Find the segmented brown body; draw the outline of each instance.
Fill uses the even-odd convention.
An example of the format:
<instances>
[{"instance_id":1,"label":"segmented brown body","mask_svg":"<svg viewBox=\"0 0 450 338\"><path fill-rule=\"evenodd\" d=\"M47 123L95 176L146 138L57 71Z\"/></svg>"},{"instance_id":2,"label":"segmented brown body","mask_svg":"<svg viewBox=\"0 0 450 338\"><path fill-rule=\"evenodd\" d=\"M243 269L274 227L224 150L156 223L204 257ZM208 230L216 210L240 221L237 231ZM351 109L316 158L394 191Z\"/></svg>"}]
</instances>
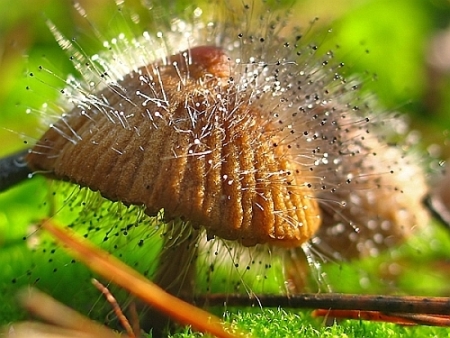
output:
<instances>
[{"instance_id":1,"label":"segmented brown body","mask_svg":"<svg viewBox=\"0 0 450 338\"><path fill-rule=\"evenodd\" d=\"M221 49L213 47L197 47L140 69L125 76L123 80L94 95L98 98L84 106L77 107L49 128L28 156L29 165L35 170L44 171L56 178L70 181L100 192L104 197L130 205L143 205L147 214L152 215L163 209L166 219L181 218L196 228L204 227L210 237L218 236L224 239L236 240L247 246L263 243L272 243L283 246L298 246L310 238L319 227L320 217L317 204L312 192L295 172L297 168L286 147L279 143L279 134L266 113L243 98L233 85L231 62Z\"/></svg>"}]
</instances>

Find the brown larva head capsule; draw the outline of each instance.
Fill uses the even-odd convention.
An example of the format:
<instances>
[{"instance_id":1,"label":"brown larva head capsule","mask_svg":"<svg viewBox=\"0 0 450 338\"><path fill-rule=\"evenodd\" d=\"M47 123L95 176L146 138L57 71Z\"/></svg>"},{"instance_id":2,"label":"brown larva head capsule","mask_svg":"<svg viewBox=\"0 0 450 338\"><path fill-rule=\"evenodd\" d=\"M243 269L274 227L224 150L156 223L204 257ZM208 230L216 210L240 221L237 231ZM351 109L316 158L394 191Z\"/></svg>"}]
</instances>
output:
<instances>
[{"instance_id":1,"label":"brown larva head capsule","mask_svg":"<svg viewBox=\"0 0 450 338\"><path fill-rule=\"evenodd\" d=\"M229 240L235 240L247 246L263 243L271 243L282 246L299 246L315 233L321 223L317 203L311 190L302 178L300 164L293 158L279 131L278 120L269 117L274 107L261 107L262 103L250 98L248 93L234 84L233 63L220 47L200 46L148 65L128 74L120 81L96 93L90 101L75 108L50 127L28 156L27 161L33 170L47 172L50 176L75 183L99 192L108 199L130 205L143 205L147 214L154 215L163 208L166 219L179 218L190 223L195 228L204 227L209 237L217 236Z\"/></svg>"}]
</instances>

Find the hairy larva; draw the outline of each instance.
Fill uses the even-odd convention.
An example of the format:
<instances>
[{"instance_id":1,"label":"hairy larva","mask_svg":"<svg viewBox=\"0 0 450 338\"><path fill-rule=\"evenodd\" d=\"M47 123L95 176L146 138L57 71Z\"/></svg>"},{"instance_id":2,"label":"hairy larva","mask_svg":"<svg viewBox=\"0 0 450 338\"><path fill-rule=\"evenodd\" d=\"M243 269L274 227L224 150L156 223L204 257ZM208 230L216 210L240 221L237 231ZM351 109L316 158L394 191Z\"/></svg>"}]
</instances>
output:
<instances>
[{"instance_id":1,"label":"hairy larva","mask_svg":"<svg viewBox=\"0 0 450 338\"><path fill-rule=\"evenodd\" d=\"M402 240L413 228L427 225L427 215L420 204L426 190L421 170L403 150L388 146L388 140L402 124L389 116L376 116L357 98L352 89L357 85L339 75L339 65L330 53L318 57L315 45L304 44L298 30L284 25L282 19L263 10L260 18L249 9L238 4L236 12L222 3L220 12L226 17L210 19L199 7L188 21L173 20L167 30L156 34L146 34L131 42L124 36L105 44L107 51L93 56L84 54L82 49L61 34L55 26L51 27L60 44L74 60L75 67L86 77L81 83L70 78L64 92L68 105L63 117L52 122L42 138L34 146L27 159L31 169L53 178L70 181L99 192L108 199L121 202L151 216L162 210L168 228L162 234L167 248L162 255L154 278L174 292L191 292L192 284L189 268L178 284L174 282L180 269L170 259L178 259L189 266L199 256L215 261L214 253L237 247L238 254L229 254L229 263L251 262L256 253L276 253L291 262L304 250L320 250L337 258L377 254L380 248L389 247ZM296 270L287 269L289 279L296 281ZM416 184L412 189L406 184L414 178ZM90 196L90 209L97 202ZM139 51L141 56L130 60ZM260 24L268 27L261 32ZM294 288L301 289L301 281Z\"/></svg>"},{"instance_id":2,"label":"hairy larva","mask_svg":"<svg viewBox=\"0 0 450 338\"><path fill-rule=\"evenodd\" d=\"M190 223L196 228L204 227L208 236L237 241L247 246L269 243L288 246L298 246L310 238L316 230L320 221L317 205L310 187L295 178L295 171L299 176L309 169L308 161L301 161L290 154L283 140L289 135L282 129L296 130L287 126L280 129L282 111L286 109L277 102L273 105L266 96L278 96L275 75L268 71L272 66L235 65L220 47L200 46L143 67L96 94L100 100L90 99L88 103L82 103L50 128L27 156L27 161L32 169L88 187L113 201L121 201L127 205L143 205L147 214L155 215L162 209L167 220L179 218ZM305 141L297 140L299 148L313 148ZM295 132L307 133L310 127ZM266 82L258 85L264 75ZM307 153L301 157L315 156Z\"/></svg>"},{"instance_id":3,"label":"hairy larva","mask_svg":"<svg viewBox=\"0 0 450 338\"><path fill-rule=\"evenodd\" d=\"M277 27L261 36L256 36L251 27L241 32L226 23L216 23L213 33L209 27L186 33L186 44L194 46L184 51L166 50L167 57L155 59L116 79L102 58L87 60L106 84L106 88L93 93L80 90L74 109L53 124L33 148L27 159L31 169L99 191L106 198L129 205L143 205L147 214L153 215L163 208L166 219L179 218L192 224L194 228L205 227L208 236L238 241L246 246L268 243L288 247L297 247L312 237L321 222L316 199L323 194L320 190L329 192L322 205L331 204L333 219L338 204L364 204L349 197L353 191L371 189L377 185L382 189L402 192L402 183L388 177L408 170L406 175L416 175L419 169L409 170L399 166L414 166L404 161L400 164L390 163L390 158L401 158L403 154L380 143L376 123L370 120L370 114L351 106L343 81L325 61L321 66L306 64L301 55L309 50L300 51L300 32L293 38L276 38ZM416 225L415 215L421 212L410 212L396 196L392 202L401 204L395 209L410 214L411 219L393 222L387 228L401 226L408 228ZM374 212L378 223L397 217ZM364 224L370 220L353 221L354 216L348 214L346 222ZM53 28L63 47L71 45ZM158 46L149 38L147 50L156 51ZM378 149L383 149L377 160L366 159L377 155ZM390 152L387 162L379 158ZM419 202L424 193L418 193ZM334 219L326 223L339 223Z\"/></svg>"}]
</instances>

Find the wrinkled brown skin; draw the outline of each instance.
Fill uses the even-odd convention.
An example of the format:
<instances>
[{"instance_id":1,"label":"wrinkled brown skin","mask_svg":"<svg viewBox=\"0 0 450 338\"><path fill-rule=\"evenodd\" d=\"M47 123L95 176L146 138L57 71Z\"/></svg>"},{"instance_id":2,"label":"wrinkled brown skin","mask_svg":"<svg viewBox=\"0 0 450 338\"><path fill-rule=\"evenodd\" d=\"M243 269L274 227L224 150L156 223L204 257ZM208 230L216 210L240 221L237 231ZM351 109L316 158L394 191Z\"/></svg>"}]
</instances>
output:
<instances>
[{"instance_id":1,"label":"wrinkled brown skin","mask_svg":"<svg viewBox=\"0 0 450 338\"><path fill-rule=\"evenodd\" d=\"M246 246L267 243L287 247L297 247L310 238L317 230L321 222L316 200L303 184L301 177L289 176L285 172L295 172L284 148L272 146L277 141L273 126L265 121L261 112L240 99L229 82L231 63L220 48L202 46L190 50L191 65L187 66L186 56L182 53L172 56L165 64L156 63L129 74L116 86L109 86L94 95L102 102L91 103L89 108L75 108L45 132L26 159L33 170L46 172L50 177L75 183L99 192L107 199L122 202L127 205L144 205L147 215L154 215L163 208L167 220L178 218L189 222L195 228L205 227L209 237L217 236L229 240L235 240ZM198 142L195 135L205 135ZM121 117L116 112L124 112ZM216 98L219 93L223 99ZM137 91L146 95L137 95Z\"/></svg>"}]
</instances>

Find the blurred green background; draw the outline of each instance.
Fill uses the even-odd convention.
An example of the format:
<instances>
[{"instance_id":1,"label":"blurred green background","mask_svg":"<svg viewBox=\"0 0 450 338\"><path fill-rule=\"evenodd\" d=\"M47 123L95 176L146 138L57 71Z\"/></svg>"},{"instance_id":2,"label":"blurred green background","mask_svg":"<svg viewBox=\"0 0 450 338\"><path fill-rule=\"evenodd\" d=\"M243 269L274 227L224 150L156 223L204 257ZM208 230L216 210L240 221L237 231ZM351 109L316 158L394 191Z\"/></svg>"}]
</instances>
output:
<instances>
[{"instance_id":1,"label":"blurred green background","mask_svg":"<svg viewBox=\"0 0 450 338\"><path fill-rule=\"evenodd\" d=\"M450 82L450 38L444 39L445 34L450 35L450 1L440 0L333 0L310 0L285 3L276 6L291 7L295 24L310 30L308 22L319 16L312 29L317 32L317 44L335 51L336 59L345 63L345 75L357 74L364 82L364 90L377 96L386 110L399 112L408 116L412 127L421 133L423 150L444 160L450 156L450 149L447 143L447 132L450 128ZM24 142L31 142L42 133L43 127L39 125L39 115L46 110L44 104L55 102L66 75L75 72L68 55L58 46L46 23L49 19L68 37L76 36L87 54L95 53L102 46L97 37L85 34L91 30L75 11L71 1L49 0L0 0L0 67L1 71L0 92L0 157L25 147ZM32 223L48 215L50 206L45 203L52 191L42 179L35 179L0 195L0 263L2 271L0 279L3 306L0 312L0 325L24 316L11 301L11 295L21 283L16 281L18 271L24 271L30 255L23 239ZM403 267L402 280L395 280L395 292L417 293L449 296L450 292L446 283L450 268L448 260L450 240L446 231L433 224L436 241L425 247L420 241L410 243L399 251L397 264ZM100 30L120 30L121 26L115 24L121 16L112 0L85 1L80 1ZM352 267L339 264L330 267L328 273L331 285L338 285L347 269L360 269L377 278L397 279L389 270L392 266L383 261L386 257L376 260L352 263ZM88 272L76 270L57 282L62 299L72 297L66 289L77 290L76 279ZM187 0L153 5L164 16L183 13ZM393 292L384 286L366 290L362 289L360 278L350 278L342 290L349 292ZM136 1L126 1L126 8L139 12L142 18L140 26L147 28L145 18L149 16ZM55 73L49 74L38 69L41 65ZM419 282L416 278L418 270L424 278ZM27 114L29 107L33 111Z\"/></svg>"},{"instance_id":2,"label":"blurred green background","mask_svg":"<svg viewBox=\"0 0 450 338\"><path fill-rule=\"evenodd\" d=\"M340 60L346 63L346 73L358 73L365 82L364 86L377 95L387 110L397 110L412 116L412 125L423 131L425 144L436 142L442 144L443 139L442 130L450 126L448 94L450 66L444 64L449 43L439 42L437 48L432 48L436 36L445 32L450 20L450 3L444 0L399 0L394 2L385 0L345 0L327 1L323 0L297 1L291 0L275 6L291 7L295 23L309 31L308 22L315 17L320 18L312 29L318 30L332 27L331 34L319 34L318 44L332 48ZM20 118L28 107L38 107L54 98L59 92L51 86L58 82L53 76L44 77L45 83L40 83L27 75L41 65L53 70L59 76L74 72L67 55L57 45L46 24L49 19L68 37L76 36L87 53L94 53L101 47L99 40L92 36L84 36L89 29L88 25L73 8L71 1L41 0L35 1L19 0L12 2L1 0L0 5L1 12L0 31L0 65L2 69L2 80L0 88L0 98L2 127L12 129L16 134L2 130L1 155L22 147L17 133L34 136L40 135L33 124L37 118ZM88 11L89 17L99 28L109 30L105 36L113 36L115 31L119 33L121 26L112 23L120 16L111 0L80 1L81 5ZM165 12L159 9L159 16L183 13L184 6L190 2L172 1L164 4ZM136 0L125 1L126 7L142 15L140 26L150 28L145 23L146 14ZM440 49L439 62L434 61L436 52L432 50ZM148 3L157 8L161 5L157 1ZM450 152L444 150L445 156Z\"/></svg>"}]
</instances>

